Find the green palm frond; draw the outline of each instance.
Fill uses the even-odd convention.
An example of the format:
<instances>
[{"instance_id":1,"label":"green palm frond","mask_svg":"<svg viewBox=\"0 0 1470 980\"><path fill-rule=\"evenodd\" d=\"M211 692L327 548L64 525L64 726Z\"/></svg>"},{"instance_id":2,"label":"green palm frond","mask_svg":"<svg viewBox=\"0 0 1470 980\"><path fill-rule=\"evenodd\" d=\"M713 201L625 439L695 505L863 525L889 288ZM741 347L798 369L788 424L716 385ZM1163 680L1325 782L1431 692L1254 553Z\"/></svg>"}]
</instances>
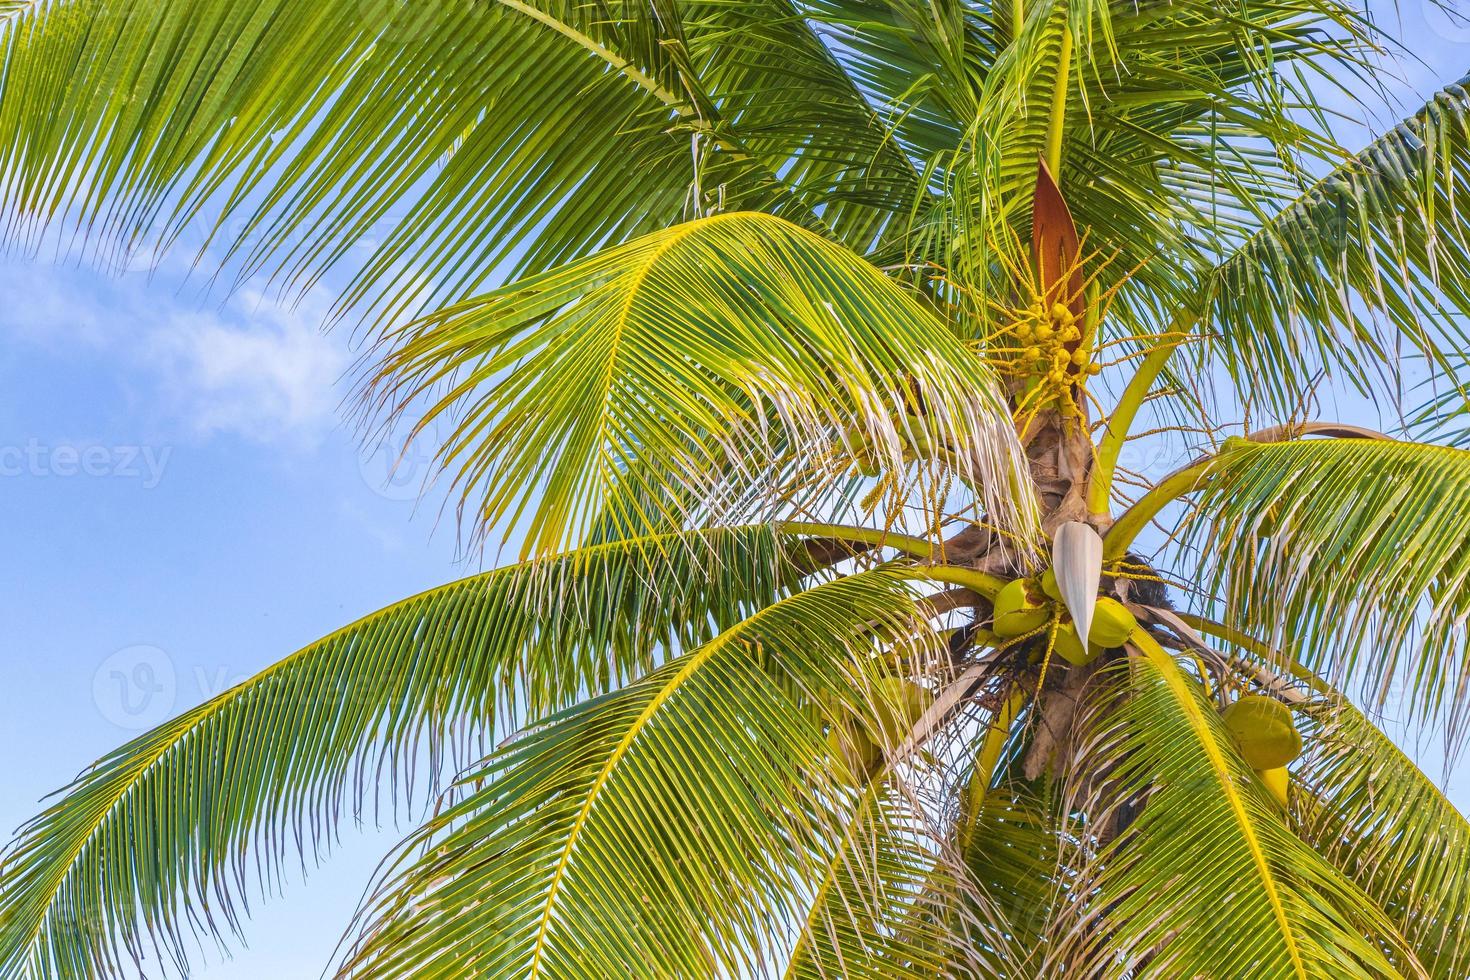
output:
<instances>
[{"instance_id":1,"label":"green palm frond","mask_svg":"<svg viewBox=\"0 0 1470 980\"><path fill-rule=\"evenodd\" d=\"M917 810L888 775L871 783L816 885L796 943L781 975L788 980L822 980L836 976L931 980L936 976L979 977L997 973L990 950L968 938L948 920L966 888L934 841L933 818Z\"/></svg>"},{"instance_id":2,"label":"green palm frond","mask_svg":"<svg viewBox=\"0 0 1470 980\"><path fill-rule=\"evenodd\" d=\"M453 0L433 4L272 0L245 10L223 0L118 4L107 0L32 3L0 36L7 81L0 95L0 154L7 176L0 198L22 233L35 234L65 217L86 228L96 248L129 250L178 240L201 249L212 239L239 258L243 273L262 268L304 285L339 263L359 273L345 293L347 306L362 301L385 318L446 297L460 297L506 267L536 272L715 207L769 208L863 249L916 200L916 175L858 92L803 22L782 2L582 5L554 0ZM521 72L536 64L536 84L525 84Z\"/></svg>"},{"instance_id":3,"label":"green palm frond","mask_svg":"<svg viewBox=\"0 0 1470 980\"><path fill-rule=\"evenodd\" d=\"M1332 370L1365 392L1383 380L1397 384L1400 351L1419 355L1454 379L1457 365L1453 355L1470 345L1463 318L1470 309L1469 223L1459 208L1470 184L1470 96L1464 79L1443 89L1422 109L1328 174L1255 232L1210 275L1209 312L1225 362L1245 391L1257 393L1273 410L1288 410L1299 400L1307 381L1317 369Z\"/></svg>"},{"instance_id":4,"label":"green palm frond","mask_svg":"<svg viewBox=\"0 0 1470 980\"><path fill-rule=\"evenodd\" d=\"M414 410L427 398L420 425L448 416L456 427L439 455L479 528L525 520L528 549L554 549L584 538L599 521L644 528L686 522L701 509L725 516L744 507L769 518L773 507L823 503L780 493L783 460L804 459L835 474L851 468L854 438L888 469L902 469L920 443L970 447L958 467L995 521L1026 531L1032 527L1030 504L1012 492L1022 459L993 375L929 312L859 256L779 218L741 211L686 223L459 305L396 331L377 374L374 401L391 412Z\"/></svg>"},{"instance_id":5,"label":"green palm frond","mask_svg":"<svg viewBox=\"0 0 1470 980\"><path fill-rule=\"evenodd\" d=\"M973 931L986 942L1005 950L1009 962L1021 964L1011 976L1033 975L1046 955L1046 943L1053 929L1067 879L1062 864L1062 842L1067 826L1057 812L1057 799L1045 799L1032 788L1017 782L1008 782L992 788L983 799L965 857L967 875L981 902L967 921L960 919L959 926Z\"/></svg>"},{"instance_id":6,"label":"green palm frond","mask_svg":"<svg viewBox=\"0 0 1470 980\"><path fill-rule=\"evenodd\" d=\"M1447 979L1464 975L1470 964L1470 924L1469 823L1414 761L1342 693L1300 664L1300 658L1210 620L1187 617L1208 635L1236 651L1235 682L1247 690L1263 683L1292 704L1305 739L1306 753L1292 767L1289 822L1297 835L1362 888L1392 920L1431 977ZM1285 669L1286 676L1274 677L1272 669Z\"/></svg>"},{"instance_id":7,"label":"green palm frond","mask_svg":"<svg viewBox=\"0 0 1470 980\"><path fill-rule=\"evenodd\" d=\"M0 975L35 979L121 975L134 954L154 945L183 970L192 933L221 936L235 929L250 868L269 878L283 874L292 840L309 851L328 847L338 818L378 796L379 777L442 772L447 754L465 761L482 753L483 742L586 695L614 688L653 667L668 650L695 645L790 589L800 572L769 527L663 534L598 546L465 579L386 608L316 642L257 676L125 745L86 771L23 830L0 864Z\"/></svg>"},{"instance_id":8,"label":"green palm frond","mask_svg":"<svg viewBox=\"0 0 1470 980\"><path fill-rule=\"evenodd\" d=\"M877 569L824 583L767 607L620 692L589 701L521 734L466 778L470 797L433 820L410 841L365 910L360 939L339 974L358 978L415 976L644 977L651 970L678 976L763 976L777 964L853 819L862 812L860 782L830 748L825 726L872 712L875 652L938 656L940 640L916 613L913 593L891 572Z\"/></svg>"},{"instance_id":9,"label":"green palm frond","mask_svg":"<svg viewBox=\"0 0 1470 980\"><path fill-rule=\"evenodd\" d=\"M1420 441L1449 445L1470 450L1470 402L1456 385L1447 383L1445 378L1432 376L1414 387L1421 402L1413 408L1407 429ZM1461 354L1455 361L1451 378L1463 377L1470 366L1470 355Z\"/></svg>"},{"instance_id":10,"label":"green palm frond","mask_svg":"<svg viewBox=\"0 0 1470 980\"><path fill-rule=\"evenodd\" d=\"M1276 647L1302 650L1308 668L1359 683L1372 702L1380 704L1392 688L1413 693L1408 703L1417 716L1445 717L1456 729L1464 720L1453 698L1467 676L1465 625L1470 605L1470 452L1438 446L1381 440L1341 439L1264 444L1228 440L1199 499L1188 537L1206 571L1205 588L1223 599L1226 621Z\"/></svg>"},{"instance_id":11,"label":"green palm frond","mask_svg":"<svg viewBox=\"0 0 1470 980\"><path fill-rule=\"evenodd\" d=\"M1308 749L1296 777L1307 791L1300 797L1294 825L1298 834L1362 887L1390 915L1431 976L1448 980L1470 975L1470 823L1401 749L1344 697L1333 692L1306 705Z\"/></svg>"},{"instance_id":12,"label":"green palm frond","mask_svg":"<svg viewBox=\"0 0 1470 980\"><path fill-rule=\"evenodd\" d=\"M897 143L915 160L929 160L957 148L975 112L976 96L972 75L977 62L986 63L994 58L993 13L952 2L923 4L907 0L806 0L796 5L800 13L833 37L834 56L888 124Z\"/></svg>"},{"instance_id":13,"label":"green palm frond","mask_svg":"<svg viewBox=\"0 0 1470 980\"><path fill-rule=\"evenodd\" d=\"M1273 426L1168 476L1115 521L1126 439L1149 396L1219 432L1209 380L1231 377L1251 412L1296 416L1321 371L1397 400L1402 356L1431 371L1424 429L1443 439L1464 417L1470 251L1457 203L1470 189L1470 81L1456 84L1358 155L1339 145L1321 91L1378 86L1381 32L1367 12L1332 0L963 3L958 0L451 0L430 4L380 0L50 0L0 6L0 201L10 239L37 247L77 235L103 259L189 246L237 283L261 275L286 292L331 287L333 316L363 327L362 421L445 434L433 467L476 538L522 539L528 561L444 586L368 616L115 751L63 789L0 858L0 978L114 978L147 960L187 975L195 946L234 938L253 878L273 887L384 789L433 813L382 869L337 964L345 978L1000 977L1462 979L1470 969L1470 828L1429 780L1316 671L1464 731L1470 672L1470 452L1297 423ZM1249 718L1215 709L1247 689L1300 706L1308 748L1288 783L1248 768ZM1183 497L1193 500L1159 567L1130 552L1141 530ZM1168 611L1172 578L1234 627ZM1093 413L1113 372L1144 357L1110 418ZM1056 281L1087 283L1080 297L1037 294ZM1240 649L1220 655L1190 625Z\"/></svg>"},{"instance_id":14,"label":"green palm frond","mask_svg":"<svg viewBox=\"0 0 1470 980\"><path fill-rule=\"evenodd\" d=\"M1088 757L1074 761L1076 780L1089 780L1079 797L1094 829L1116 818L1115 807L1133 808L1116 839L1082 864L1069 896L1074 907L1057 934L1050 957L1083 975L1106 977L1228 976L1233 978L1414 977L1422 974L1387 917L1356 887L1291 832L1272 801L1239 756L1197 682L1148 636L1138 633L1142 656L1129 660L1130 698L1112 703L1089 720Z\"/></svg>"},{"instance_id":15,"label":"green palm frond","mask_svg":"<svg viewBox=\"0 0 1470 980\"><path fill-rule=\"evenodd\" d=\"M968 282L989 272L986 239L1009 223L1024 240L1029 219L1029 182L1047 137L1063 34L1073 35L1060 154L1068 203L1093 248L1112 261L1101 283L1123 287L1109 324L1117 337L1154 332L1198 299L1197 282L1223 252L1235 248L1304 189L1309 164L1336 165L1346 153L1333 142L1322 122L1295 110L1310 99L1305 80L1282 68L1289 65L1328 86L1367 76L1373 27L1352 10L1314 1L1234 7L1191 1L1120 8L1099 4L1027 4L1027 24L1017 41L975 59L983 64L984 109L967 120L968 150L953 165L949 199L937 204L933 219L965 225L959 252L932 256Z\"/></svg>"}]
</instances>

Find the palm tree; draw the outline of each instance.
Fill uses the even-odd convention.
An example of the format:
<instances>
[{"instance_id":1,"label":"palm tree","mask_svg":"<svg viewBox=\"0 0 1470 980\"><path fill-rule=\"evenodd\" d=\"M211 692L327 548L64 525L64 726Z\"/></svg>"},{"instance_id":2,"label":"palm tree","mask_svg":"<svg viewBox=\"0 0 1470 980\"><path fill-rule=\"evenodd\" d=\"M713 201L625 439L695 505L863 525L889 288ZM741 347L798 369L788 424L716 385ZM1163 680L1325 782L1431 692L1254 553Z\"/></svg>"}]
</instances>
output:
<instances>
[{"instance_id":1,"label":"palm tree","mask_svg":"<svg viewBox=\"0 0 1470 980\"><path fill-rule=\"evenodd\" d=\"M520 560L408 599L349 625L101 759L23 828L0 864L0 976L40 979L187 972L198 942L238 933L250 891L329 849L344 823L405 801L432 802L353 920L338 966L342 977L1466 977L1470 972L1470 825L1365 714L1392 697L1456 742L1464 724L1470 582L1470 451L1426 443L1463 409L1470 226L1456 205L1470 190L1470 91L1456 84L1357 154L1337 145L1320 93L1377 87L1394 41L1338 0L932 3L903 0L436 0L139 0L7 4L0 103L3 192L11 236L33 241L78 229L100 262L191 243L232 276L271 275L288 291L329 282L366 342L362 419L440 428L438 474L476 544L523 541ZM1322 377L1393 406L1432 405L1395 437L1315 420L1307 410ZM1119 465L1150 419L1195 434L1200 458L1150 482ZM1139 536L1156 523L1170 543L1150 555ZM1432 399L1404 390L1428 376Z\"/></svg>"}]
</instances>

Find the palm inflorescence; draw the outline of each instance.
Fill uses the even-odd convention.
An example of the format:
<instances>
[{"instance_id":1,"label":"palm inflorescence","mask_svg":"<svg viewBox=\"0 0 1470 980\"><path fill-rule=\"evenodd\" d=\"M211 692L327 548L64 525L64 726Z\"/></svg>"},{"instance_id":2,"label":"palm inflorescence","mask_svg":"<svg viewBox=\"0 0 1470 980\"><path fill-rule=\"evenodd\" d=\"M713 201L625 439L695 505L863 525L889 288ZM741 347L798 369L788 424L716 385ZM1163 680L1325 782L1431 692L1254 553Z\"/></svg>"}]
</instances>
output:
<instances>
[{"instance_id":1,"label":"palm inflorescence","mask_svg":"<svg viewBox=\"0 0 1470 980\"><path fill-rule=\"evenodd\" d=\"M359 407L366 423L438 432L437 475L474 548L517 542L521 560L404 600L344 628L100 759L23 827L0 863L0 976L34 980L190 972L202 940L237 938L251 897L327 851L345 824L407 803L423 820L385 861L331 968L342 978L1445 978L1470 976L1470 825L1371 719L1388 700L1457 743L1464 726L1470 584L1470 453L1457 447L1470 309L1470 90L1455 83L1359 152L1340 146L1327 104L1378 92L1400 49L1367 14L1333 0L913 2L909 0L259 0L55 0L4 5L0 188L10 237L33 245L75 230L102 264L174 250L292 291L328 289L366 343ZM1322 385L1395 408L1396 437L1313 417ZM1146 419L1193 440L1176 470L1129 471Z\"/></svg>"}]
</instances>

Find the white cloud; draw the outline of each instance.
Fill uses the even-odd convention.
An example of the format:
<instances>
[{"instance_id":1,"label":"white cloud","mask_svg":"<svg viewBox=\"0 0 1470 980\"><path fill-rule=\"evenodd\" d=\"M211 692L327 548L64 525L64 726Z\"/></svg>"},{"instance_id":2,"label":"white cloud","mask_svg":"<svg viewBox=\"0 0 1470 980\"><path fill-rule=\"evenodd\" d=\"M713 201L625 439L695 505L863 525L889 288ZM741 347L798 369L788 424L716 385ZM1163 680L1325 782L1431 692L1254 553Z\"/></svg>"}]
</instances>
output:
<instances>
[{"instance_id":1,"label":"white cloud","mask_svg":"<svg viewBox=\"0 0 1470 980\"><path fill-rule=\"evenodd\" d=\"M340 404L347 389L340 383L352 359L344 336L321 333L327 303L311 294L291 306L245 289L224 300L199 301L197 289L185 286L183 270L168 265L151 275L132 272L115 278L89 269L14 258L0 264L0 330L19 342L39 345L70 356L83 352L111 359L146 392L163 425L185 436L237 435L258 442L312 446L340 422Z\"/></svg>"},{"instance_id":2,"label":"white cloud","mask_svg":"<svg viewBox=\"0 0 1470 980\"><path fill-rule=\"evenodd\" d=\"M342 390L337 384L350 362L344 343L319 331L324 311L322 303L309 301L290 309L249 292L236 295L222 311L178 313L151 333L151 360L188 423L200 434L232 433L263 442L286 438L315 442L337 422Z\"/></svg>"}]
</instances>

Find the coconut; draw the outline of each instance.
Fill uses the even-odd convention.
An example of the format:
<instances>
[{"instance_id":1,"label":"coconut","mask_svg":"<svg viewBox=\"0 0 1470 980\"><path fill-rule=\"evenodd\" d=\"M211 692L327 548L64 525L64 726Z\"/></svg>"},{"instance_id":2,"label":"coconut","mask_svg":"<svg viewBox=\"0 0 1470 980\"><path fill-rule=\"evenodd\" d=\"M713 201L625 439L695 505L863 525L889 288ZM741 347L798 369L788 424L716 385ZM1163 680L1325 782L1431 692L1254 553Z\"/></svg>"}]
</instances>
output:
<instances>
[{"instance_id":1,"label":"coconut","mask_svg":"<svg viewBox=\"0 0 1470 980\"><path fill-rule=\"evenodd\" d=\"M1121 647L1138 626L1136 618L1123 604L1115 599L1106 596L1099 597L1095 605L1089 638L1090 642L1104 648Z\"/></svg>"},{"instance_id":2,"label":"coconut","mask_svg":"<svg viewBox=\"0 0 1470 980\"><path fill-rule=\"evenodd\" d=\"M1062 596L1055 572L1054 568L1048 568L1040 578L1040 586L1044 594L1055 600L1061 600Z\"/></svg>"},{"instance_id":3,"label":"coconut","mask_svg":"<svg viewBox=\"0 0 1470 980\"><path fill-rule=\"evenodd\" d=\"M855 772L864 772L872 768L881 758L882 750L861 726L848 722L832 724L826 737L829 751L833 757L842 759Z\"/></svg>"},{"instance_id":4,"label":"coconut","mask_svg":"<svg viewBox=\"0 0 1470 980\"><path fill-rule=\"evenodd\" d=\"M1288 769L1284 767L1280 767L1259 771L1257 774L1267 790L1278 803L1284 808L1289 807L1289 796L1290 774Z\"/></svg>"},{"instance_id":5,"label":"coconut","mask_svg":"<svg viewBox=\"0 0 1470 980\"><path fill-rule=\"evenodd\" d=\"M933 701L932 693L921 685L899 677L887 677L877 682L877 710L884 735L887 740L895 742L907 736L909 732Z\"/></svg>"},{"instance_id":6,"label":"coconut","mask_svg":"<svg viewBox=\"0 0 1470 980\"><path fill-rule=\"evenodd\" d=\"M1000 637L1014 638L1036 630L1046 622L1049 617L1044 600L1034 594L1027 580L1017 579L1008 583L999 590L994 601L993 631Z\"/></svg>"},{"instance_id":7,"label":"coconut","mask_svg":"<svg viewBox=\"0 0 1470 980\"><path fill-rule=\"evenodd\" d=\"M1082 666L1089 663L1102 653L1103 647L1091 642L1084 648L1073 624L1065 622L1058 627L1055 639L1054 652L1067 662L1076 666ZM1096 634L1095 626L1091 633Z\"/></svg>"},{"instance_id":8,"label":"coconut","mask_svg":"<svg viewBox=\"0 0 1470 980\"><path fill-rule=\"evenodd\" d=\"M843 757L853 769L870 770L881 761L885 747L896 748L907 736L934 700L931 691L918 684L893 675L876 680L873 688L871 709L862 716L854 715L831 725L827 738L829 749L833 755Z\"/></svg>"},{"instance_id":9,"label":"coconut","mask_svg":"<svg viewBox=\"0 0 1470 980\"><path fill-rule=\"evenodd\" d=\"M1290 708L1274 698L1260 695L1246 695L1228 706L1222 714L1222 720L1238 745L1242 757L1255 770L1269 770L1284 767L1299 756L1302 750L1302 739L1294 724Z\"/></svg>"}]
</instances>

